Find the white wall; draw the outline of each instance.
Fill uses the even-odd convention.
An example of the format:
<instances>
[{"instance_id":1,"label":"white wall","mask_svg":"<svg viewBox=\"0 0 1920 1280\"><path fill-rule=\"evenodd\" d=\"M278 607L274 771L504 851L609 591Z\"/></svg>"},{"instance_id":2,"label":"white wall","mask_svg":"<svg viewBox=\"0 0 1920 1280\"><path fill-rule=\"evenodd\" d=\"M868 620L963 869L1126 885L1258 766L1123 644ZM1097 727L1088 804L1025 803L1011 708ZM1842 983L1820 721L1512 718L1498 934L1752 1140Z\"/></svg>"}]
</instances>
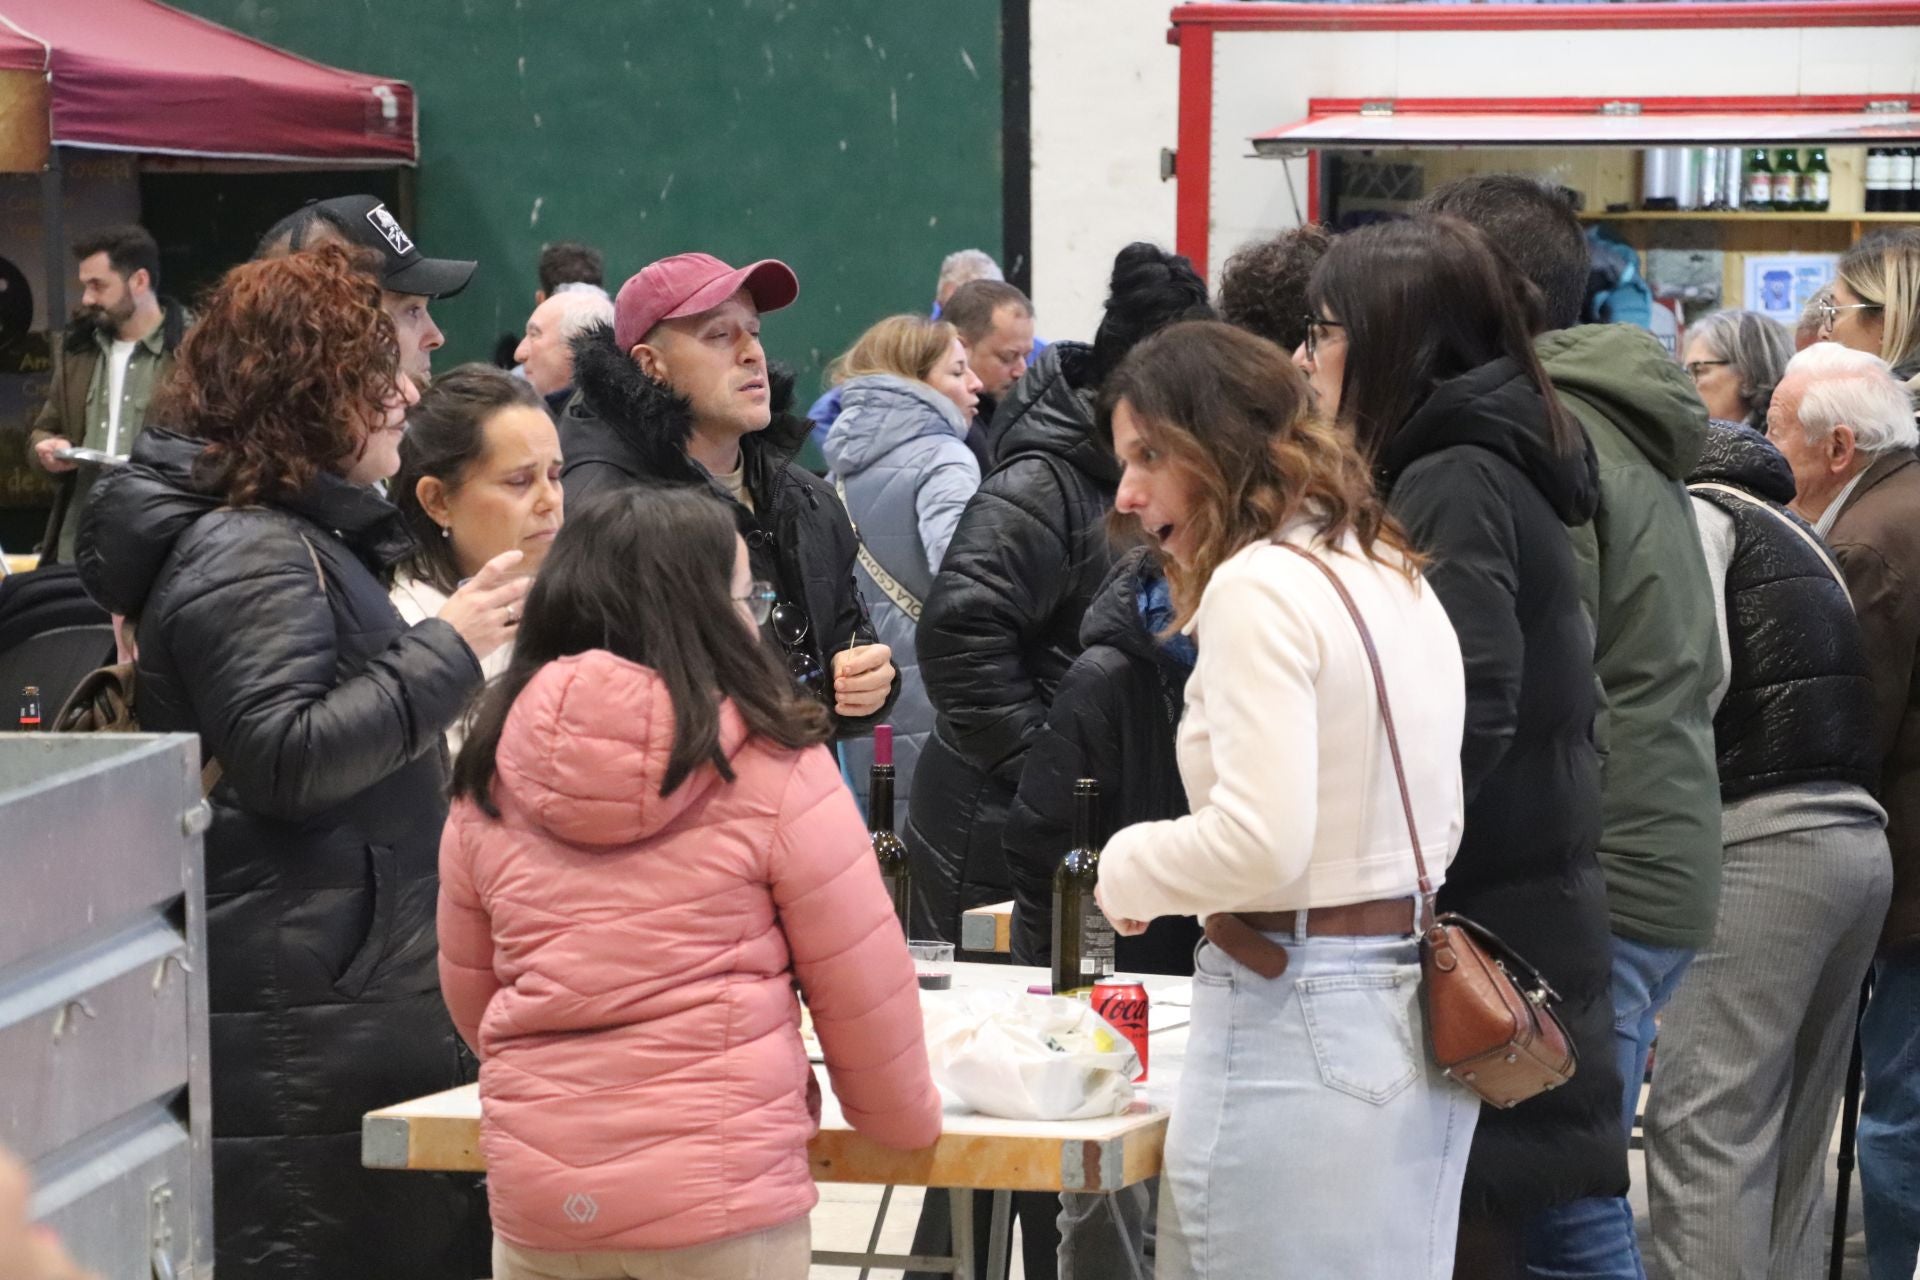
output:
<instances>
[{"instance_id":1,"label":"white wall","mask_svg":"<svg viewBox=\"0 0 1920 1280\"><path fill-rule=\"evenodd\" d=\"M1170 0L1032 0L1031 55L1033 290L1039 331L1044 337L1090 339L1098 322L1113 257L1126 242L1143 239L1173 247L1175 187L1159 180L1159 151L1176 143L1179 51L1168 43Z\"/></svg>"}]
</instances>

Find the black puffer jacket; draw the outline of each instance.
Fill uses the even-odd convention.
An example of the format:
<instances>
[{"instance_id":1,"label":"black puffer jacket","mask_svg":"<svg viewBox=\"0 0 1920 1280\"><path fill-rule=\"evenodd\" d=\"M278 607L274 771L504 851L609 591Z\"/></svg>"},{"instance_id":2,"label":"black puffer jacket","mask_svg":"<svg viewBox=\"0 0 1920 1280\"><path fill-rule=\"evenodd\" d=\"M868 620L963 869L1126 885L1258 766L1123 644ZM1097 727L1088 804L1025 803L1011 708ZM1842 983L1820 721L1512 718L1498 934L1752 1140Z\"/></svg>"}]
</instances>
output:
<instances>
[{"instance_id":1,"label":"black puffer jacket","mask_svg":"<svg viewBox=\"0 0 1920 1280\"><path fill-rule=\"evenodd\" d=\"M1620 1117L1622 1087L1615 1061L1606 885L1595 855L1600 831L1600 774L1593 732L1596 707L1592 630L1583 610L1567 527L1590 519L1597 503L1597 475L1592 451L1561 458L1549 446L1544 403L1516 361L1504 358L1442 385L1380 451L1379 466L1390 509L1432 561L1426 574L1458 632L1467 678L1467 711L1462 755L1466 808L1463 840L1439 902L1489 928L1540 969L1564 998L1560 1008L1580 1055L1571 1084L1504 1112L1483 1108L1467 1172L1462 1213L1512 1222L1578 1197L1623 1195L1627 1189L1626 1140Z\"/></svg>"},{"instance_id":2,"label":"black puffer jacket","mask_svg":"<svg viewBox=\"0 0 1920 1280\"><path fill-rule=\"evenodd\" d=\"M1873 743L1874 689L1858 620L1835 565L1810 527L1784 508L1797 491L1790 466L1764 436L1746 426L1711 422L1701 460L1688 477L1691 494L1724 512L1733 522L1734 546L1725 581L1729 683L1713 722L1722 795L1729 800L1771 789L1818 782L1846 782L1872 790L1880 779ZM1718 485L1749 495L1744 501Z\"/></svg>"},{"instance_id":3,"label":"black puffer jacket","mask_svg":"<svg viewBox=\"0 0 1920 1280\"><path fill-rule=\"evenodd\" d=\"M855 644L874 644L876 636L853 575L858 547L853 527L831 484L792 463L807 439L811 424L784 411L792 393L792 376L773 369L773 416L770 426L741 439L746 481L756 508L751 512L685 452L694 425L689 402L647 375L616 345L611 325L598 325L574 338L576 393L558 422L564 461L562 481L568 504L574 507L598 495L646 485L702 486L728 505L748 546L755 577L773 583L782 601L801 603L810 622L802 644L824 673L832 656ZM885 707L867 718L835 718L837 736L858 736L884 722L901 686L897 675Z\"/></svg>"},{"instance_id":4,"label":"black puffer jacket","mask_svg":"<svg viewBox=\"0 0 1920 1280\"><path fill-rule=\"evenodd\" d=\"M927 599L915 639L921 670L936 716L935 730L919 761L905 838L912 857L916 928L925 936L956 940L961 911L1009 897L1010 884L1000 839L1029 745L1043 725L1055 691L1080 649L1081 620L1113 562L1104 523L1118 483L1118 463L1095 437L1092 394L1087 380L1091 350L1084 343L1058 342L1049 347L1009 394L996 419L997 465L967 507Z\"/></svg>"},{"instance_id":5,"label":"black puffer jacket","mask_svg":"<svg viewBox=\"0 0 1920 1280\"><path fill-rule=\"evenodd\" d=\"M87 589L109 610L138 617L137 713L145 730L191 732L223 767L206 844L217 1270L224 1280L303 1280L317 1276L463 1279L486 1271L485 1198L474 1178L381 1174L360 1167L362 1113L471 1080L438 989L435 930L438 847L446 810L443 735L483 683L475 655L450 625L434 619L409 628L391 606L382 576L409 545L397 512L375 492L327 474L293 502L234 510L197 488L190 474L203 442L154 429L136 441L131 463L100 480L81 523L78 564Z\"/></svg>"},{"instance_id":6,"label":"black puffer jacket","mask_svg":"<svg viewBox=\"0 0 1920 1280\"><path fill-rule=\"evenodd\" d=\"M1072 839L1073 789L1076 779L1093 778L1102 785L1097 843L1126 825L1184 817L1190 810L1176 759L1176 733L1194 660L1191 640L1177 636L1165 643L1157 635L1172 620L1162 573L1150 549L1138 548L1121 558L1087 612L1080 633L1085 648L1060 683L1045 724L1031 746L1004 834L1015 903L1012 946L1014 964L1047 965L1051 960L1052 875ZM1170 916L1155 920L1144 935L1117 939L1117 964L1120 971L1191 975L1200 929L1196 919Z\"/></svg>"}]
</instances>

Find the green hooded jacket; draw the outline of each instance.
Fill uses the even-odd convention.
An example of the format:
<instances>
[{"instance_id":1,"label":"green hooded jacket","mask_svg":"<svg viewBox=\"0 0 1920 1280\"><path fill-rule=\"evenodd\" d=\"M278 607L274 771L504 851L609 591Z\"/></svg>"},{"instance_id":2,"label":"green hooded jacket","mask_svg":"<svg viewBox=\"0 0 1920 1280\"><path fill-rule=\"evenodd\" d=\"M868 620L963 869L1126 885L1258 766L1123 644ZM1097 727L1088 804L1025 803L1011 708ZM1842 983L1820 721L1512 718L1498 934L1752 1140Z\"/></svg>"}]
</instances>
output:
<instances>
[{"instance_id":1,"label":"green hooded jacket","mask_svg":"<svg viewBox=\"0 0 1920 1280\"><path fill-rule=\"evenodd\" d=\"M1535 343L1546 373L1593 443L1599 466L1600 505L1592 522L1569 530L1581 578L1581 593L1596 632L1595 671L1603 695L1595 736L1603 764L1601 862L1606 878L1614 934L1659 947L1698 948L1710 941L1718 905L1722 854L1720 793L1708 696L1723 672L1712 592L1684 479L1700 458L1708 415L1688 375L1648 332L1628 325L1592 325L1544 334Z\"/></svg>"}]
</instances>

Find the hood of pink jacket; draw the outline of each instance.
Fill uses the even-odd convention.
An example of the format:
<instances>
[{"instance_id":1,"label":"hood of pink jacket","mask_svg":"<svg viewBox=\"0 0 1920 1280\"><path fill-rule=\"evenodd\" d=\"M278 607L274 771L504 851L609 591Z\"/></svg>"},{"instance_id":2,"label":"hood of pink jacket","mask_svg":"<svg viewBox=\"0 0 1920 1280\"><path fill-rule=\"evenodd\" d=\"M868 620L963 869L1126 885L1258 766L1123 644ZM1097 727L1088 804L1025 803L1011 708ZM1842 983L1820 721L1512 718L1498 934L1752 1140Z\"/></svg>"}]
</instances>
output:
<instances>
[{"instance_id":1,"label":"hood of pink jacket","mask_svg":"<svg viewBox=\"0 0 1920 1280\"><path fill-rule=\"evenodd\" d=\"M655 835L703 801L723 780L715 769L696 767L670 795L661 795L677 726L666 684L653 670L599 649L548 663L528 684L512 706L497 756L496 786L510 793L517 805L554 836L580 846L623 847ZM749 735L735 706L727 701L720 709L720 748L731 763Z\"/></svg>"},{"instance_id":2,"label":"hood of pink jacket","mask_svg":"<svg viewBox=\"0 0 1920 1280\"><path fill-rule=\"evenodd\" d=\"M734 780L702 762L670 796L658 794L672 745L673 719L664 683L651 671L601 651L549 663L519 695L501 735L493 793L498 817L464 797L452 806L441 849L438 930L442 995L462 1036L481 1053L482 1134L495 1232L522 1247L566 1253L681 1248L795 1220L816 1201L807 1158L814 1074L800 1036L796 983L805 992L833 1090L849 1123L876 1142L911 1150L935 1139L941 1112L926 1060L915 975L858 810L825 746L793 750L748 733L734 708L723 705L720 740Z\"/></svg>"}]
</instances>

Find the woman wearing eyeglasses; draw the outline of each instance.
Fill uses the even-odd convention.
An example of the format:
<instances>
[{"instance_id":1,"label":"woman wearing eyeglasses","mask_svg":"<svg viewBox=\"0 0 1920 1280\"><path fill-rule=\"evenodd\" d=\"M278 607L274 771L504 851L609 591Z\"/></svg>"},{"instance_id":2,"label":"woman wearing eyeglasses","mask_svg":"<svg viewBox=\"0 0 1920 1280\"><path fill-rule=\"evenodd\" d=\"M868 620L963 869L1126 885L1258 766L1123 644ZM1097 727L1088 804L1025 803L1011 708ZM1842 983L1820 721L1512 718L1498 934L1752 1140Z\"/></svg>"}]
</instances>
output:
<instances>
[{"instance_id":1,"label":"woman wearing eyeglasses","mask_svg":"<svg viewBox=\"0 0 1920 1280\"><path fill-rule=\"evenodd\" d=\"M1562 1239L1529 1241L1531 1222L1552 1206L1624 1194L1628 1174L1610 983L1612 950L1605 883L1596 858L1601 810L1592 631L1584 611L1568 527L1589 521L1598 505L1598 468L1586 438L1552 393L1529 336L1541 299L1535 287L1505 267L1481 232L1454 218L1425 217L1357 230L1337 239L1309 286L1313 325L1298 355L1324 410L1350 431L1372 466L1388 507L1429 562L1426 576L1454 624L1465 662L1467 714L1461 758L1466 798L1464 835L1439 903L1491 929L1543 973L1564 999L1558 1007L1580 1054L1572 1082L1509 1111L1483 1110L1466 1174L1455 1275L1480 1280L1527 1275L1529 1244L1560 1248L1613 1230L1594 1250L1602 1254L1632 1223L1598 1223Z\"/></svg>"},{"instance_id":2,"label":"woman wearing eyeglasses","mask_svg":"<svg viewBox=\"0 0 1920 1280\"><path fill-rule=\"evenodd\" d=\"M1782 325L1760 312L1727 310L1706 316L1688 329L1684 364L1711 418L1721 422L1745 426L1764 432L1768 404L1793 352L1789 334Z\"/></svg>"},{"instance_id":3,"label":"woman wearing eyeglasses","mask_svg":"<svg viewBox=\"0 0 1920 1280\"><path fill-rule=\"evenodd\" d=\"M841 392L841 410L826 436L824 452L862 545L855 572L880 642L888 646L900 678L900 695L891 716L896 746L896 813L907 813L914 767L935 720L916 658L915 631L927 595L968 501L980 487L980 465L964 440L982 388L954 326L919 315L898 315L875 323L836 364L831 373ZM841 745L850 779L864 807L873 752L871 739L851 739Z\"/></svg>"},{"instance_id":4,"label":"woman wearing eyeglasses","mask_svg":"<svg viewBox=\"0 0 1920 1280\"><path fill-rule=\"evenodd\" d=\"M1920 401L1920 228L1903 227L1866 236L1840 260L1832 287L1834 296L1825 311L1827 322L1824 338L1882 358Z\"/></svg>"},{"instance_id":5,"label":"woman wearing eyeglasses","mask_svg":"<svg viewBox=\"0 0 1920 1280\"><path fill-rule=\"evenodd\" d=\"M803 991L835 1094L858 1133L899 1150L926 1147L939 1135L941 1104L927 1064L915 976L862 821L825 744L833 727L825 707L798 689L758 636L773 592L752 580L749 554L728 509L702 490L662 488L601 495L572 512L530 594L509 670L488 690L455 771L453 807L441 848L440 967L446 1003L461 1034L481 1057L482 1148L487 1158L496 1280L698 1275L803 1280L810 1268L809 1214L817 1199L806 1155L820 1107L794 987Z\"/></svg>"}]
</instances>

